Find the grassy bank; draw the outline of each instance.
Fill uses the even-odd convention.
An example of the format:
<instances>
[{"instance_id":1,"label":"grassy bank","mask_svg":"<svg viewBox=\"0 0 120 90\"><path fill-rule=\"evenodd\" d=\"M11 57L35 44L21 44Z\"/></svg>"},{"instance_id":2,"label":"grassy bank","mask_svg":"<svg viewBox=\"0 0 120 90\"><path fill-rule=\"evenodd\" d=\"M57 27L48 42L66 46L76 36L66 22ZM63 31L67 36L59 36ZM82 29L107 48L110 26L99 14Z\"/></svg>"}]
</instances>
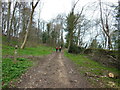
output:
<instances>
[{"instance_id":1,"label":"grassy bank","mask_svg":"<svg viewBox=\"0 0 120 90\"><path fill-rule=\"evenodd\" d=\"M31 55L35 56L44 55L50 54L53 50L51 47L41 46L43 45L36 47L31 47L23 49L19 49L18 47L17 51L17 55ZM14 55L15 48L10 46L3 45L2 48L2 53L3 57L5 55Z\"/></svg>"},{"instance_id":2,"label":"grassy bank","mask_svg":"<svg viewBox=\"0 0 120 90\"><path fill-rule=\"evenodd\" d=\"M32 61L29 60L24 58L17 58L17 62L15 63L14 64L13 59L9 58L4 58L2 62L2 84L3 88L7 86L8 85L11 80L12 82L12 80L17 78L28 69L28 67L32 66Z\"/></svg>"},{"instance_id":3,"label":"grassy bank","mask_svg":"<svg viewBox=\"0 0 120 90\"><path fill-rule=\"evenodd\" d=\"M21 76L22 74L23 73L30 67L33 65L33 61L29 59L25 58L22 58L19 56L25 56L23 55L28 56L30 55L35 56L42 56L47 55L51 53L52 53L53 49L51 47L41 46L43 45L36 47L31 47L23 49L17 49L17 56L18 56L21 58L17 58L17 62L15 64L13 58L14 56L15 48L10 46L4 45L2 47L2 57L3 55L2 64L2 84L3 88L7 87L11 81L12 81ZM5 57L7 56L13 56L11 57Z\"/></svg>"},{"instance_id":4,"label":"grassy bank","mask_svg":"<svg viewBox=\"0 0 120 90\"><path fill-rule=\"evenodd\" d=\"M109 68L104 66L100 64L99 63L87 58L85 55L80 55L70 54L66 52L65 51L65 56L67 57L75 63L78 67L80 71L80 73L87 76L89 81L95 86L100 87L118 87L116 88L120 87L120 79L118 78L110 78L106 75L109 75L107 74L111 72L115 74L115 75L119 75L120 74L120 70L119 72L118 69L114 68Z\"/></svg>"}]
</instances>

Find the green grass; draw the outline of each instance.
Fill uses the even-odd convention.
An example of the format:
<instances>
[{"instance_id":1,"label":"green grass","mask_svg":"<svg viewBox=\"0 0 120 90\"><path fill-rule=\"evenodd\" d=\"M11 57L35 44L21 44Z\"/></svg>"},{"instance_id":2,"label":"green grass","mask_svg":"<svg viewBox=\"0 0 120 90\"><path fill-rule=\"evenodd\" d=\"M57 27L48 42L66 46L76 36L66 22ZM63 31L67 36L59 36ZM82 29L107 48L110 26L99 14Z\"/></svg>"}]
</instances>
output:
<instances>
[{"instance_id":1,"label":"green grass","mask_svg":"<svg viewBox=\"0 0 120 90\"><path fill-rule=\"evenodd\" d=\"M18 78L20 75L26 71L28 67L32 66L32 61L29 60L24 58L18 58L16 63L13 62L13 59L9 58L4 58L2 62L2 82L3 88L7 87L7 86L11 80L12 81L14 79Z\"/></svg>"},{"instance_id":2,"label":"green grass","mask_svg":"<svg viewBox=\"0 0 120 90\"><path fill-rule=\"evenodd\" d=\"M95 75L102 76L106 74L107 76L108 72L111 72L118 75L120 74L120 70L119 72L118 69L114 68L109 68L104 66L99 63L87 58L87 57L84 56L86 55L80 55L70 54L66 52L64 53L66 57L67 57L71 60L76 64L77 64L77 66L81 68L82 67L82 69L80 69L80 72L81 74L85 74L87 72L92 73L90 74ZM106 84L111 81L115 83L115 86L113 87L120 87L120 79L113 79L108 77L100 78L102 77L98 78L94 78L99 80L106 85L104 86L106 87L110 87ZM98 83L97 81L96 84Z\"/></svg>"},{"instance_id":3,"label":"green grass","mask_svg":"<svg viewBox=\"0 0 120 90\"><path fill-rule=\"evenodd\" d=\"M2 44L4 44L8 45L8 40L7 36L2 35L1 39L2 37ZM13 40L10 40L10 44L12 45L16 45L20 42L17 41L17 38Z\"/></svg>"},{"instance_id":4,"label":"green grass","mask_svg":"<svg viewBox=\"0 0 120 90\"><path fill-rule=\"evenodd\" d=\"M8 86L10 82L14 80L20 76L21 76L21 74L25 72L28 67L32 66L32 64L33 62L25 58L17 58L17 63L14 63L13 59L11 58L5 58L7 57L3 58L2 63L2 85L3 83L2 87L4 88ZM42 56L47 55L53 52L54 49L50 47L42 46L42 45L38 47L31 47L23 49L18 49L17 52L18 52L17 55L20 56L27 55L38 56ZM4 57L6 55L14 56L14 54L15 48L11 46L3 45L2 48L2 56Z\"/></svg>"},{"instance_id":5,"label":"green grass","mask_svg":"<svg viewBox=\"0 0 120 90\"><path fill-rule=\"evenodd\" d=\"M5 55L14 55L14 47L3 45L2 46L2 53L3 57Z\"/></svg>"},{"instance_id":6,"label":"green grass","mask_svg":"<svg viewBox=\"0 0 120 90\"><path fill-rule=\"evenodd\" d=\"M46 55L50 54L53 50L51 47L41 46L37 47L31 48L26 48L23 50L19 49L18 52L20 55L32 55L37 56L42 55Z\"/></svg>"},{"instance_id":7,"label":"green grass","mask_svg":"<svg viewBox=\"0 0 120 90\"><path fill-rule=\"evenodd\" d=\"M42 46L37 47L33 47L22 49L18 49L17 51L19 56L20 55L30 55L37 56L42 55L46 55L50 54L53 50L53 48L44 46L40 45ZM14 51L15 51L14 47L4 45L3 47L2 45L2 53L3 57L5 55L14 55Z\"/></svg>"},{"instance_id":8,"label":"green grass","mask_svg":"<svg viewBox=\"0 0 120 90\"><path fill-rule=\"evenodd\" d=\"M50 54L53 50L53 48L41 45L37 46L39 47L28 47L30 48L26 47L24 48L26 49L20 49L20 47L17 51L19 56L20 55L30 55L37 56L42 55L46 55ZM2 53L3 57L5 55L14 55L15 47L11 47L16 45L19 43L17 41L13 40L10 41L10 45L11 45L13 46L8 46L8 40L6 36L2 36L3 45L2 46Z\"/></svg>"}]
</instances>

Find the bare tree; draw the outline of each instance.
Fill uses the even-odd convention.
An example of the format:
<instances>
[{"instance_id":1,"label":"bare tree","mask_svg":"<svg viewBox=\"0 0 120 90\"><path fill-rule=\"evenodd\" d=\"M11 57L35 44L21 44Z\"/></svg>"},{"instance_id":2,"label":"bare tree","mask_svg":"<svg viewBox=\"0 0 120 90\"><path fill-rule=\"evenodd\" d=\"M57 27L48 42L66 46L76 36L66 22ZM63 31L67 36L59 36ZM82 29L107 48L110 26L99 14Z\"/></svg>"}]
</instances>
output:
<instances>
[{"instance_id":1,"label":"bare tree","mask_svg":"<svg viewBox=\"0 0 120 90\"><path fill-rule=\"evenodd\" d=\"M1 31L2 29L2 6L1 8L2 4L1 6L1 0L0 3L0 29ZM3 33L0 31L0 35L1 34ZM1 41L1 40L0 39L0 41Z\"/></svg>"},{"instance_id":2,"label":"bare tree","mask_svg":"<svg viewBox=\"0 0 120 90\"><path fill-rule=\"evenodd\" d=\"M106 20L104 23L103 16L102 12L103 14L102 9L101 0L99 0L100 12L100 17L103 31L105 35L103 36L106 36L108 40L108 48L111 49L112 47L111 39L110 35L110 31L108 23L108 15L106 13L106 18L105 16Z\"/></svg>"},{"instance_id":3,"label":"bare tree","mask_svg":"<svg viewBox=\"0 0 120 90\"><path fill-rule=\"evenodd\" d=\"M120 60L120 1L118 0L118 16L117 14L118 18L118 60Z\"/></svg>"},{"instance_id":4,"label":"bare tree","mask_svg":"<svg viewBox=\"0 0 120 90\"><path fill-rule=\"evenodd\" d=\"M10 29L10 34L11 32L13 36L13 29L12 28L14 16L17 5L17 2L16 2L14 7L12 17L11 18L10 27L9 31ZM10 39L10 38L9 37L9 39Z\"/></svg>"},{"instance_id":5,"label":"bare tree","mask_svg":"<svg viewBox=\"0 0 120 90\"><path fill-rule=\"evenodd\" d=\"M30 16L28 27L26 30L26 32L24 40L21 46L21 49L23 49L26 43L28 35L28 33L31 27L33 15L35 9L40 0L38 0L34 6L32 1L32 10Z\"/></svg>"},{"instance_id":6,"label":"bare tree","mask_svg":"<svg viewBox=\"0 0 120 90\"><path fill-rule=\"evenodd\" d=\"M7 36L8 36L8 39L10 38L10 29L9 28L10 25L9 24L10 23L10 11L11 11L11 2L8 2L8 13L7 13ZM9 41L9 40L8 41Z\"/></svg>"},{"instance_id":7,"label":"bare tree","mask_svg":"<svg viewBox=\"0 0 120 90\"><path fill-rule=\"evenodd\" d=\"M82 11L81 9L80 13L76 14L74 12L76 6L79 0L73 5L73 6L71 11L67 18L67 22L68 36L67 34L68 38L68 41L67 39L68 43L68 53L70 50L71 47L72 49L74 42L73 44L74 40L74 35L76 32L76 28L79 20L82 14L84 7L82 7ZM80 35L79 33L78 36Z\"/></svg>"}]
</instances>

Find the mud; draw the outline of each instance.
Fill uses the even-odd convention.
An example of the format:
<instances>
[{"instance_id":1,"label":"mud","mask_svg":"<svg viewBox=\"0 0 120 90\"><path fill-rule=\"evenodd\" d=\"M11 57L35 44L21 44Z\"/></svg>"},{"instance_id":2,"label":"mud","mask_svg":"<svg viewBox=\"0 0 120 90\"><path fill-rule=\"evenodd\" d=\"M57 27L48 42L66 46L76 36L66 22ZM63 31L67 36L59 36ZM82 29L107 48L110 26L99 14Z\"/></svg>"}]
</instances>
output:
<instances>
[{"instance_id":1,"label":"mud","mask_svg":"<svg viewBox=\"0 0 120 90\"><path fill-rule=\"evenodd\" d=\"M63 52L55 52L51 54L47 56L46 56L43 58L37 58L38 60L36 65L28 70L25 74L23 74L19 80L18 79L17 83L14 83L14 86L17 88L92 88L92 87L84 77L80 75L79 70L78 72L77 68L73 62L65 57L64 58Z\"/></svg>"}]
</instances>

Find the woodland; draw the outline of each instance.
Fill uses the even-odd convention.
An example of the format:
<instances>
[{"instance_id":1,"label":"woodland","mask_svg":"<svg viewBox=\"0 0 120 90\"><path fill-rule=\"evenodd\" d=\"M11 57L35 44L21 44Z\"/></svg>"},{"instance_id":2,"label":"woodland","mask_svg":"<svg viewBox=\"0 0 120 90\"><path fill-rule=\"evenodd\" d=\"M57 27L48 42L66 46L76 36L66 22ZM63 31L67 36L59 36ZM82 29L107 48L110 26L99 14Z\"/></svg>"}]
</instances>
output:
<instances>
[{"instance_id":1,"label":"woodland","mask_svg":"<svg viewBox=\"0 0 120 90\"><path fill-rule=\"evenodd\" d=\"M62 46L62 53L64 53L64 56L70 58L68 59L76 60L75 63L81 63L76 59L86 60L85 56L93 61L85 61L92 64L91 62L99 63L103 67L108 67L103 71L96 71L92 70L90 74L86 68L91 68L85 64L86 67L82 72L89 77L90 76L102 78L103 77L99 77L100 73L107 75L107 77L104 77L108 82L107 86L101 85L101 87L120 87L120 75L119 77L120 71L120 1L115 3L107 2L103 2L100 0L95 1L97 2L91 2L83 6L79 6L80 0L74 1L72 4L71 10L68 14L60 13L55 17L48 21L41 19L42 4L40 0L29 2L19 2L15 0L8 2L0 2L0 22L1 34L0 36L2 40L1 44L2 60L1 67L2 65L2 81L1 83L3 88L11 86L11 81L21 76L25 72L26 68L32 67L34 62L36 62L39 58L39 56L44 56L49 55L56 52L54 48ZM77 12L76 8L79 8ZM106 69L110 67L112 69ZM91 75L93 73L96 75ZM80 64L83 68L82 64Z\"/></svg>"}]
</instances>

